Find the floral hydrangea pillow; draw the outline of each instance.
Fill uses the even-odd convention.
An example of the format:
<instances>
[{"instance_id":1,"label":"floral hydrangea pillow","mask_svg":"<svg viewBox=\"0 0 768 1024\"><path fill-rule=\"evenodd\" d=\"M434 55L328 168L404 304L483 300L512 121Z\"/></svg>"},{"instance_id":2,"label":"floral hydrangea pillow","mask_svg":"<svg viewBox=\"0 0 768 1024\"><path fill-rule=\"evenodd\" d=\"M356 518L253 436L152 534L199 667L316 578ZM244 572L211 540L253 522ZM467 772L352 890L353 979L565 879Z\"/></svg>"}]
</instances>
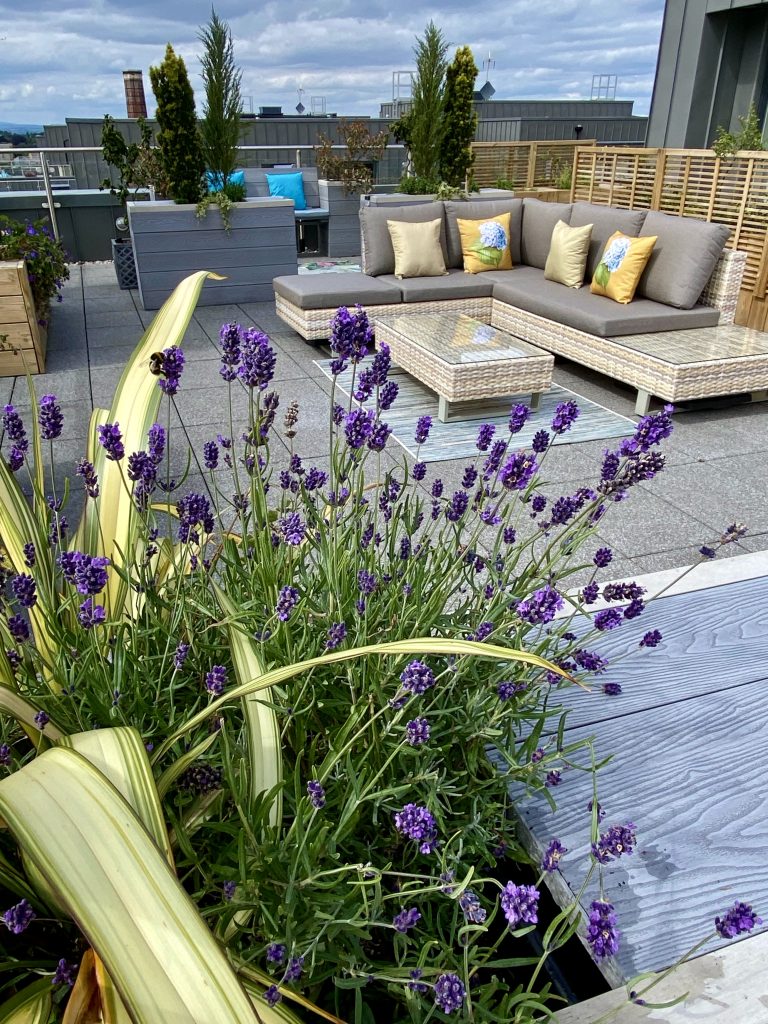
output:
<instances>
[{"instance_id":1,"label":"floral hydrangea pillow","mask_svg":"<svg viewBox=\"0 0 768 1024\"><path fill-rule=\"evenodd\" d=\"M609 238L600 261L594 273L590 288L592 293L603 295L623 304L631 303L641 276L651 255L657 236L630 237L618 231Z\"/></svg>"},{"instance_id":2,"label":"floral hydrangea pillow","mask_svg":"<svg viewBox=\"0 0 768 1024\"><path fill-rule=\"evenodd\" d=\"M512 263L510 247L510 224L511 214L509 212L481 220L470 220L456 219L461 238L464 270L469 273L479 273L490 270L505 270L512 269Z\"/></svg>"}]
</instances>

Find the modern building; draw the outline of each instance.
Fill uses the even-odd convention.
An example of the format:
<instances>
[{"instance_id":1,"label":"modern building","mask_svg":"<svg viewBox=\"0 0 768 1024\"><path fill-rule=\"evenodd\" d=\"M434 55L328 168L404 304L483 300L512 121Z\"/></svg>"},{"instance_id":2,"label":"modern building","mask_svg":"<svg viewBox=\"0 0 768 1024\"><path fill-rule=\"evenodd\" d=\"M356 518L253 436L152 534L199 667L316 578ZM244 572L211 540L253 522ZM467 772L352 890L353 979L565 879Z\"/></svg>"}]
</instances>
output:
<instances>
[{"instance_id":1,"label":"modern building","mask_svg":"<svg viewBox=\"0 0 768 1024\"><path fill-rule=\"evenodd\" d=\"M714 140L719 125L730 131L739 130L738 118L747 114L753 102L765 127L768 101L768 0L667 0L665 10L649 122L647 145L653 147L688 148L709 148Z\"/></svg>"}]
</instances>

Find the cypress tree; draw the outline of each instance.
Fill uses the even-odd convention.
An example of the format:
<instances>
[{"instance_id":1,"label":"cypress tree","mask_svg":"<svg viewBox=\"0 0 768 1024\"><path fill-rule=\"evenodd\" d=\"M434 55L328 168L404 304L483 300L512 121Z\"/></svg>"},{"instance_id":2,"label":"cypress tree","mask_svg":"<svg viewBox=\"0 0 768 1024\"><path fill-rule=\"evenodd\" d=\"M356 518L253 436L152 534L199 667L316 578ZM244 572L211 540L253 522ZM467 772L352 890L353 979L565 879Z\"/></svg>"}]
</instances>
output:
<instances>
[{"instance_id":1,"label":"cypress tree","mask_svg":"<svg viewBox=\"0 0 768 1024\"><path fill-rule=\"evenodd\" d=\"M205 91L205 102L200 129L201 146L206 168L216 176L218 188L224 190L237 162L237 146L240 140L242 107L241 88L242 73L236 67L230 30L227 24L212 10L210 22L200 33L199 37L204 45L204 51L201 61L202 68L201 72Z\"/></svg>"},{"instance_id":2,"label":"cypress tree","mask_svg":"<svg viewBox=\"0 0 768 1024\"><path fill-rule=\"evenodd\" d=\"M457 49L453 62L447 69L444 108L444 128L440 151L440 177L452 187L463 187L474 161L474 155L470 144L474 138L478 119L473 107L474 85L478 71L470 47L464 46Z\"/></svg>"},{"instance_id":3,"label":"cypress tree","mask_svg":"<svg viewBox=\"0 0 768 1024\"><path fill-rule=\"evenodd\" d=\"M156 117L159 128L157 140L171 195L177 203L198 203L202 194L203 164L197 127L194 96L183 59L175 54L172 46L168 43L164 59L158 67L150 67L150 80L157 103Z\"/></svg>"},{"instance_id":4,"label":"cypress tree","mask_svg":"<svg viewBox=\"0 0 768 1024\"><path fill-rule=\"evenodd\" d=\"M409 118L410 138L410 153L413 172L417 177L435 180L438 175L443 124L444 94L448 44L441 32L431 20L426 27L423 39L418 39L414 48L417 69Z\"/></svg>"}]
</instances>

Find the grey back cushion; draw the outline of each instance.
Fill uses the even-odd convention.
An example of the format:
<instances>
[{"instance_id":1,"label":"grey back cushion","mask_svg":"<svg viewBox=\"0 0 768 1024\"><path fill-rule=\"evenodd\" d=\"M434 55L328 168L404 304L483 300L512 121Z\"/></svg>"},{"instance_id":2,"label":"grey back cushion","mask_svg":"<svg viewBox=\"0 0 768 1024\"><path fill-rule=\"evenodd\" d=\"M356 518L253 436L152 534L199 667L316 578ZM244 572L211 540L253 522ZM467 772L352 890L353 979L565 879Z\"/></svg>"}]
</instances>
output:
<instances>
[{"instance_id":1,"label":"grey back cushion","mask_svg":"<svg viewBox=\"0 0 768 1024\"><path fill-rule=\"evenodd\" d=\"M401 206L373 206L361 207L359 215L361 227L361 259L363 272L372 276L395 273L395 257L390 235L387 225L387 220L414 223L441 220L440 242L446 267L448 258L445 227L444 207L442 202L431 202Z\"/></svg>"},{"instance_id":2,"label":"grey back cushion","mask_svg":"<svg viewBox=\"0 0 768 1024\"><path fill-rule=\"evenodd\" d=\"M493 217L510 212L510 243L512 262L516 265L521 264L521 237L523 200L512 198L510 199L490 199L450 200L445 202L446 225L448 254L447 268L463 269L463 260L461 238L457 223L457 219L478 220Z\"/></svg>"},{"instance_id":3,"label":"grey back cushion","mask_svg":"<svg viewBox=\"0 0 768 1024\"><path fill-rule=\"evenodd\" d=\"M523 210L521 244L521 262L526 265L540 269L544 269L549 252L553 230L557 222L562 219L567 225L570 221L571 204L549 203L526 197L523 201Z\"/></svg>"},{"instance_id":4,"label":"grey back cushion","mask_svg":"<svg viewBox=\"0 0 768 1024\"><path fill-rule=\"evenodd\" d=\"M570 226L579 227L589 224L593 225L586 268L586 281L591 282L608 240L617 230L631 237L637 237L641 232L646 216L646 210L628 210L576 201L573 205Z\"/></svg>"},{"instance_id":5,"label":"grey back cushion","mask_svg":"<svg viewBox=\"0 0 768 1024\"><path fill-rule=\"evenodd\" d=\"M657 240L647 266L638 284L637 294L681 309L690 309L695 305L713 272L730 234L730 229L725 225L649 211L641 233L645 235L657 235Z\"/></svg>"}]
</instances>

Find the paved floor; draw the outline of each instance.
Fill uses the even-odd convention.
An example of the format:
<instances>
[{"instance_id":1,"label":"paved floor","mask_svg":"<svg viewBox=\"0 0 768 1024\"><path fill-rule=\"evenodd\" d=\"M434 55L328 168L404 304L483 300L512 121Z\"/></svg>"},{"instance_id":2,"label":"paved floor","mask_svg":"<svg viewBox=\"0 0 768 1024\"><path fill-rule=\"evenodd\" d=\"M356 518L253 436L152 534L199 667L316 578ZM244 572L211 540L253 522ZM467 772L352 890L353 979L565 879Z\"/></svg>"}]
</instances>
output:
<instances>
[{"instance_id":1,"label":"paved floor","mask_svg":"<svg viewBox=\"0 0 768 1024\"><path fill-rule=\"evenodd\" d=\"M768 549L768 502L764 499L768 466L768 404L741 404L736 400L679 412L673 437L666 444L668 468L654 480L633 489L631 499L612 510L599 527L602 539L614 549L613 578L691 564L701 543L711 542L730 521L743 520L751 531L740 545L733 545L720 556ZM38 393L53 392L63 404L68 427L56 451L62 469L72 467L83 452L88 413L93 406L108 406L125 361L153 315L140 309L137 292L117 289L112 263L73 265L62 303L54 308L46 376L37 380ZM276 379L283 409L294 398L302 407L297 449L319 463L328 455L327 406L330 383L313 363L319 353L276 317L272 303L198 307L183 344L188 358L179 405L188 436L197 451L225 426L227 388L219 378L217 341L220 324L233 320L265 330L279 351ZM552 494L572 493L575 488L596 480L604 442L592 442L555 448L548 456L547 474ZM554 381L627 416L633 415L634 393L624 386L567 361L556 362ZM25 407L30 404L25 379L0 379L0 399ZM440 462L439 473L447 487L459 482L465 462ZM194 465L189 487L196 483Z\"/></svg>"}]
</instances>

